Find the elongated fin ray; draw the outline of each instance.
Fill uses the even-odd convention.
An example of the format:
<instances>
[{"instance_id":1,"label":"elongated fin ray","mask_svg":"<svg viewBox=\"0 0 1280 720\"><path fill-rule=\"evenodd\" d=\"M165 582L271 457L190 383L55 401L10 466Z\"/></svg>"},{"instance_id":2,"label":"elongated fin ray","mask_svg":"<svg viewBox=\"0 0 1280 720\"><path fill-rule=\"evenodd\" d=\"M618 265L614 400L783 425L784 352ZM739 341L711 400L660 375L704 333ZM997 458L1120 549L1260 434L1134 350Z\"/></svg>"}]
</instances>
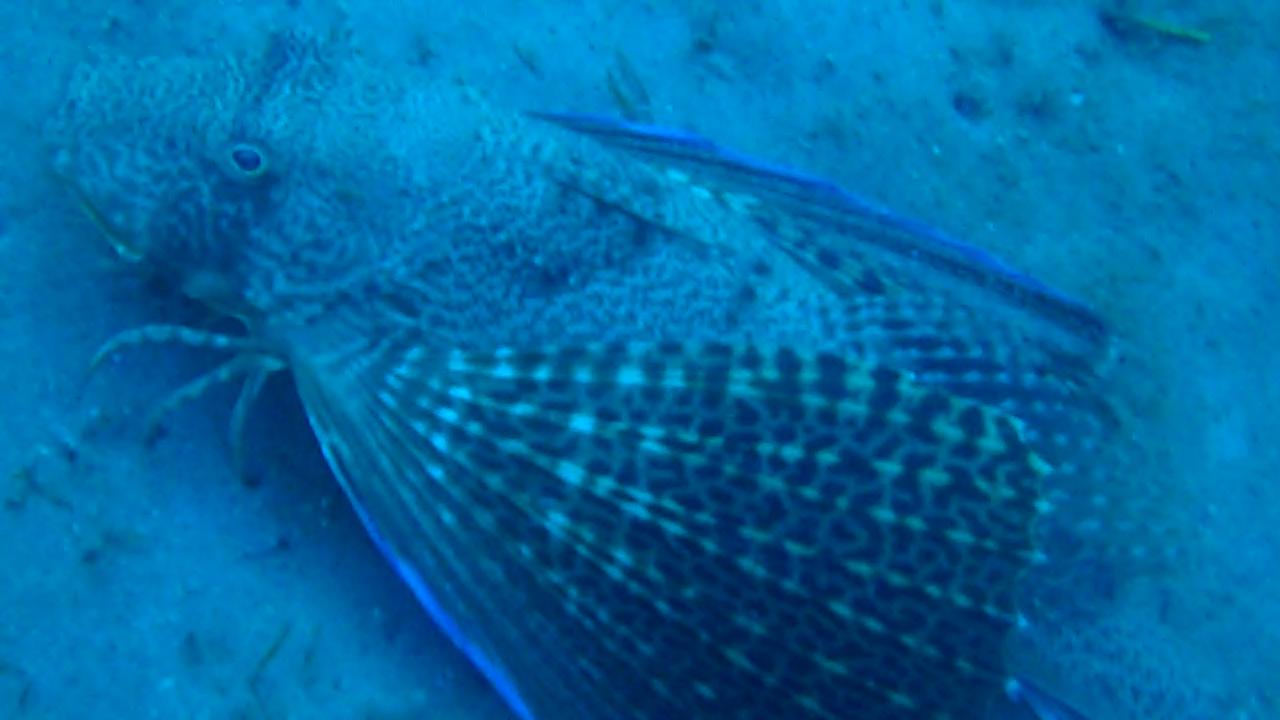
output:
<instances>
[{"instance_id":1,"label":"elongated fin ray","mask_svg":"<svg viewBox=\"0 0 1280 720\"><path fill-rule=\"evenodd\" d=\"M626 344L546 350L432 354L409 342L383 339L349 354L297 363L299 388L326 455L378 543L447 632L491 679L522 718L792 717L976 717L989 695L1002 687L1002 634L1016 622L1013 585L1037 556L1031 540L1045 465L1023 442L1019 422L991 408L915 382L906 374L831 354L713 344Z\"/></svg>"},{"instance_id":2,"label":"elongated fin ray","mask_svg":"<svg viewBox=\"0 0 1280 720\"><path fill-rule=\"evenodd\" d=\"M534 112L530 116L568 129L680 173L695 184L756 218L772 236L778 247L843 293L863 292L869 287L878 289L909 288L937 291L946 285L973 302L986 302L989 309L1014 310L1026 316L1038 337L1085 356L1103 356L1109 349L1109 330L1101 317L1085 304L1012 267L985 250L956 239L928 225L891 212L832 183L731 150L693 133L590 114ZM594 174L583 173L583 190L595 193ZM649 195L638 191L641 209ZM609 177L614 188L628 186Z\"/></svg>"}]
</instances>

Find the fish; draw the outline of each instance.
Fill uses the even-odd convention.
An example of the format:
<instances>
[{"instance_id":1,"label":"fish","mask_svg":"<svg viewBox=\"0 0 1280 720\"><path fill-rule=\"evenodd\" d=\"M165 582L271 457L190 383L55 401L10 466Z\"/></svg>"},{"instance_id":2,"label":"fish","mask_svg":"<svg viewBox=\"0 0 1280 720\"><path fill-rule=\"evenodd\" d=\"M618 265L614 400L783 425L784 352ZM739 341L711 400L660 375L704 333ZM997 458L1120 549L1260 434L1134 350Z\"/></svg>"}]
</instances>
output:
<instances>
[{"instance_id":1,"label":"fish","mask_svg":"<svg viewBox=\"0 0 1280 720\"><path fill-rule=\"evenodd\" d=\"M243 327L241 335L163 324L127 329L104 344L93 363L142 344L185 344L230 356L161 402L162 411L197 398L214 384L243 380L229 429L237 438L267 377L289 372L326 461L371 538L429 615L521 720L732 718L980 718L1010 684L1004 640L1029 622L1018 603L1021 578L1046 559L1036 531L1054 512L1045 485L1106 429L1099 387L1111 331L1093 309L980 249L882 209L826 181L740 155L690 133L582 114L506 111L463 82L424 78L361 58L344 33L272 32L261 53L227 57L98 58L77 68L46 132L55 169L76 205L123 258Z\"/></svg>"}]
</instances>

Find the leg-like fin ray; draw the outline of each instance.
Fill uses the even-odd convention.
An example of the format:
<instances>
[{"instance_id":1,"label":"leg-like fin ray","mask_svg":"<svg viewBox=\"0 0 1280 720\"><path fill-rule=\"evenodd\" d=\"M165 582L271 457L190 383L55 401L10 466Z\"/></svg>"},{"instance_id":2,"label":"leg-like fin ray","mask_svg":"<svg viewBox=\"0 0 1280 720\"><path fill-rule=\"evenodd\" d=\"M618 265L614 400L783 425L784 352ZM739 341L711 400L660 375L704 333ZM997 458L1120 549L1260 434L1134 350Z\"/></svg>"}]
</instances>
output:
<instances>
[{"instance_id":1,"label":"leg-like fin ray","mask_svg":"<svg viewBox=\"0 0 1280 720\"><path fill-rule=\"evenodd\" d=\"M279 362L265 362L259 367L251 371L241 388L231 414L229 426L229 438L234 466L237 476L243 479L246 475L245 448L245 434L249 413L271 375L283 369L284 365Z\"/></svg>"}]
</instances>

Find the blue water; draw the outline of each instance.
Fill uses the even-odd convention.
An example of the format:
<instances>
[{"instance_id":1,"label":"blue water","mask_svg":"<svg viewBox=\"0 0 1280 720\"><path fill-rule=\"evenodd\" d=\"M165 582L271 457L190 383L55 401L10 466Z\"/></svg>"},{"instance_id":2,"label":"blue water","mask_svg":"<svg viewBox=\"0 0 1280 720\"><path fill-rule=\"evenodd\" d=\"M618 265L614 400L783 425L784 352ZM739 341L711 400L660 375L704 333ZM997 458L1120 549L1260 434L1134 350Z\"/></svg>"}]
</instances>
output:
<instances>
[{"instance_id":1,"label":"blue water","mask_svg":"<svg viewBox=\"0 0 1280 720\"><path fill-rule=\"evenodd\" d=\"M1149 704L1101 703L1100 716L1272 718L1280 712L1280 317L1280 3L939 0L913 3L764 0L753 2L356 2L345 19L366 56L429 82L462 79L510 107L613 112L694 130L723 144L821 174L988 250L1101 311L1115 326L1128 440L1141 449L1130 485L1144 489L1136 524L1160 527L1142 575L1107 579L1105 612L1039 628L1050 656L1023 659L1048 682L1102 697L1144 692ZM152 401L212 365L199 351L148 348L130 352L86 382L85 369L97 346L115 331L152 321L197 321L204 316L162 287L122 269L54 177L38 128L57 102L70 67L101 54L210 55L256 46L272 29L332 23L343 15L334 3L84 2L11 2L0 7L0 73L5 91L0 120L0 371L5 391L0 420L0 718L510 718L506 706L431 622L364 533L324 465L287 381L273 381L251 419L248 480L237 479L224 429L235 393L222 388L178 412L159 441L144 443L140 429Z\"/></svg>"}]
</instances>

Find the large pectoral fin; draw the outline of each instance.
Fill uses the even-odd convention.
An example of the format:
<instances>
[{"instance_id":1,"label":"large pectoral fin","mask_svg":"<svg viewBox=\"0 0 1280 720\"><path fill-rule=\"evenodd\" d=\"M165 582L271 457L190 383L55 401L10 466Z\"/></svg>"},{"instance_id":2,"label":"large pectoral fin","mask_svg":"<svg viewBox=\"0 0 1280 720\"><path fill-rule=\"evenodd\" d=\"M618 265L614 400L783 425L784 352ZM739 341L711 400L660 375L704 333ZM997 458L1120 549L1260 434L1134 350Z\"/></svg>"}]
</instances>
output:
<instances>
[{"instance_id":1,"label":"large pectoral fin","mask_svg":"<svg viewBox=\"0 0 1280 720\"><path fill-rule=\"evenodd\" d=\"M1003 682L1002 636L1017 623L1013 589L1020 573L1037 558L1032 538L1044 465L1022 442L1018 422L990 408L916 383L904 373L828 353L714 344L628 344L433 354L405 339L388 339L339 357L313 360L298 368L299 387L325 454L375 539L438 622L524 718L876 718L974 715Z\"/></svg>"}]
</instances>

